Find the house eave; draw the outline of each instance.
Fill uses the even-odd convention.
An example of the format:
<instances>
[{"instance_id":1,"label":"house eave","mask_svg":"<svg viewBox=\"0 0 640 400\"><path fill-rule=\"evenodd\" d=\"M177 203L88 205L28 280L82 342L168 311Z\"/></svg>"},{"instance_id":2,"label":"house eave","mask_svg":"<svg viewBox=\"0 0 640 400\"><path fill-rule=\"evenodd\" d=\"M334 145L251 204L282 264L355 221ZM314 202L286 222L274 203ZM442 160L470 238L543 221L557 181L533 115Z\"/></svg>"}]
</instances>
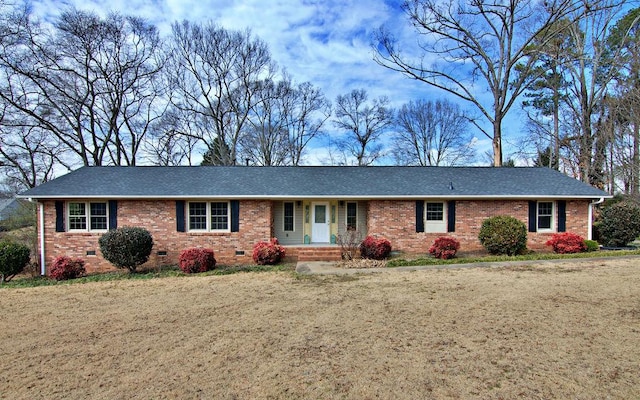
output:
<instances>
[{"instance_id":1,"label":"house eave","mask_svg":"<svg viewBox=\"0 0 640 400\"><path fill-rule=\"evenodd\" d=\"M64 195L31 195L25 196L19 195L16 197L32 200L91 199L145 200L213 199L265 200L300 200L323 199L356 200L410 200L425 199L464 200L535 199L580 199L589 200L605 198L610 198L614 197L610 195L605 196L599 195L579 195L565 194L543 195L530 194L522 195L516 195L502 194L498 195L438 194L387 195L372 195L368 196L356 195L275 195L188 195L184 194L178 195L111 195L107 194L93 195Z\"/></svg>"}]
</instances>

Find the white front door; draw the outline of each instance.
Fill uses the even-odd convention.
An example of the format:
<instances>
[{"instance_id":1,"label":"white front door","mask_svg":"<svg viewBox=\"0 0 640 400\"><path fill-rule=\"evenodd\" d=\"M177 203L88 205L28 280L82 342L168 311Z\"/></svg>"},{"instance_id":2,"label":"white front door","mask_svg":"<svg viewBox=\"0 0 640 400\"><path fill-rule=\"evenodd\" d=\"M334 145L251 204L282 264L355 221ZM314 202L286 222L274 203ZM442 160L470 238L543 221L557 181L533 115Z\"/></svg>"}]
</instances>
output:
<instances>
[{"instance_id":1,"label":"white front door","mask_svg":"<svg viewBox=\"0 0 640 400\"><path fill-rule=\"evenodd\" d=\"M313 243L330 243L330 232L329 209L329 203L313 203L312 206L313 211L311 233Z\"/></svg>"}]
</instances>

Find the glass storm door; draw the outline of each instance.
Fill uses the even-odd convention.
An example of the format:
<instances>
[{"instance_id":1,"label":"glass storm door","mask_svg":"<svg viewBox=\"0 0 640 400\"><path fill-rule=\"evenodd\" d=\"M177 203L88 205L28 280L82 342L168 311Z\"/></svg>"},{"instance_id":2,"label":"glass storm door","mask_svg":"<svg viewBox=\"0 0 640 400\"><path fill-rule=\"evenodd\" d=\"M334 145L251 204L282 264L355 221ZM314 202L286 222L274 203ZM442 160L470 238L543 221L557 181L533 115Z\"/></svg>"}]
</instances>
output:
<instances>
[{"instance_id":1,"label":"glass storm door","mask_svg":"<svg viewBox=\"0 0 640 400\"><path fill-rule=\"evenodd\" d=\"M329 207L328 203L313 203L312 228L311 227L312 241L314 243L329 243L330 239L330 224L328 212L329 211Z\"/></svg>"}]
</instances>

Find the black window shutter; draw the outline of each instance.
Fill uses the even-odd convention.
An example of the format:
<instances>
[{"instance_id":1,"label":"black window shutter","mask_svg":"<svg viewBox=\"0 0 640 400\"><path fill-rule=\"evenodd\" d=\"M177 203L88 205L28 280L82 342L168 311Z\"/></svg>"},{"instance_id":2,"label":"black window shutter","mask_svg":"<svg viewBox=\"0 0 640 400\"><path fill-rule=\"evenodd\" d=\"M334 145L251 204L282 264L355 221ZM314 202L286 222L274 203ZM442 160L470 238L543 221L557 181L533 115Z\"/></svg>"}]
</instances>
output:
<instances>
[{"instance_id":1,"label":"black window shutter","mask_svg":"<svg viewBox=\"0 0 640 400\"><path fill-rule=\"evenodd\" d=\"M109 230L112 230L117 228L117 200L109 200L108 202L109 214Z\"/></svg>"},{"instance_id":2,"label":"black window shutter","mask_svg":"<svg viewBox=\"0 0 640 400\"><path fill-rule=\"evenodd\" d=\"M529 201L528 231L531 232L537 232L537 202L535 201Z\"/></svg>"},{"instance_id":3,"label":"black window shutter","mask_svg":"<svg viewBox=\"0 0 640 400\"><path fill-rule=\"evenodd\" d=\"M64 224L65 217L64 214L64 202L62 201L55 201L56 221L56 232L64 232L65 229Z\"/></svg>"},{"instance_id":4,"label":"black window shutter","mask_svg":"<svg viewBox=\"0 0 640 400\"><path fill-rule=\"evenodd\" d=\"M420 200L416 200L416 220L415 218L416 225L416 232L423 232L425 231L424 222L424 201Z\"/></svg>"},{"instance_id":5,"label":"black window shutter","mask_svg":"<svg viewBox=\"0 0 640 400\"><path fill-rule=\"evenodd\" d=\"M557 202L558 214L558 232L565 232L566 230L566 201L562 200L561 200Z\"/></svg>"},{"instance_id":6,"label":"black window shutter","mask_svg":"<svg viewBox=\"0 0 640 400\"><path fill-rule=\"evenodd\" d=\"M232 200L231 202L230 200L231 214L231 232L239 232L239 201L237 200Z\"/></svg>"},{"instance_id":7,"label":"black window shutter","mask_svg":"<svg viewBox=\"0 0 640 400\"><path fill-rule=\"evenodd\" d=\"M185 232L185 201L183 200L176 200L176 228L178 232Z\"/></svg>"},{"instance_id":8,"label":"black window shutter","mask_svg":"<svg viewBox=\"0 0 640 400\"><path fill-rule=\"evenodd\" d=\"M456 205L455 201L449 201L447 204L448 209L447 212L447 232L455 232L456 207Z\"/></svg>"}]
</instances>

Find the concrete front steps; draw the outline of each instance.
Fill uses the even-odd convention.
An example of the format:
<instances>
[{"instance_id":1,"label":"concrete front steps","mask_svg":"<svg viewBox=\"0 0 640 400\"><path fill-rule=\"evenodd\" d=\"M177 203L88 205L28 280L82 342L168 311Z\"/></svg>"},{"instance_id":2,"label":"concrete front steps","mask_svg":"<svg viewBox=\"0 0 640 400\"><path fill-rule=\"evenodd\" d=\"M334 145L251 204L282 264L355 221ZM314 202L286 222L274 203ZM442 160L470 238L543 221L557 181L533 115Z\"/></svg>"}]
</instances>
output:
<instances>
[{"instance_id":1,"label":"concrete front steps","mask_svg":"<svg viewBox=\"0 0 640 400\"><path fill-rule=\"evenodd\" d=\"M313 261L340 261L342 258L340 246L316 246L309 245L305 246L286 246L286 257L295 258L298 262Z\"/></svg>"}]
</instances>

